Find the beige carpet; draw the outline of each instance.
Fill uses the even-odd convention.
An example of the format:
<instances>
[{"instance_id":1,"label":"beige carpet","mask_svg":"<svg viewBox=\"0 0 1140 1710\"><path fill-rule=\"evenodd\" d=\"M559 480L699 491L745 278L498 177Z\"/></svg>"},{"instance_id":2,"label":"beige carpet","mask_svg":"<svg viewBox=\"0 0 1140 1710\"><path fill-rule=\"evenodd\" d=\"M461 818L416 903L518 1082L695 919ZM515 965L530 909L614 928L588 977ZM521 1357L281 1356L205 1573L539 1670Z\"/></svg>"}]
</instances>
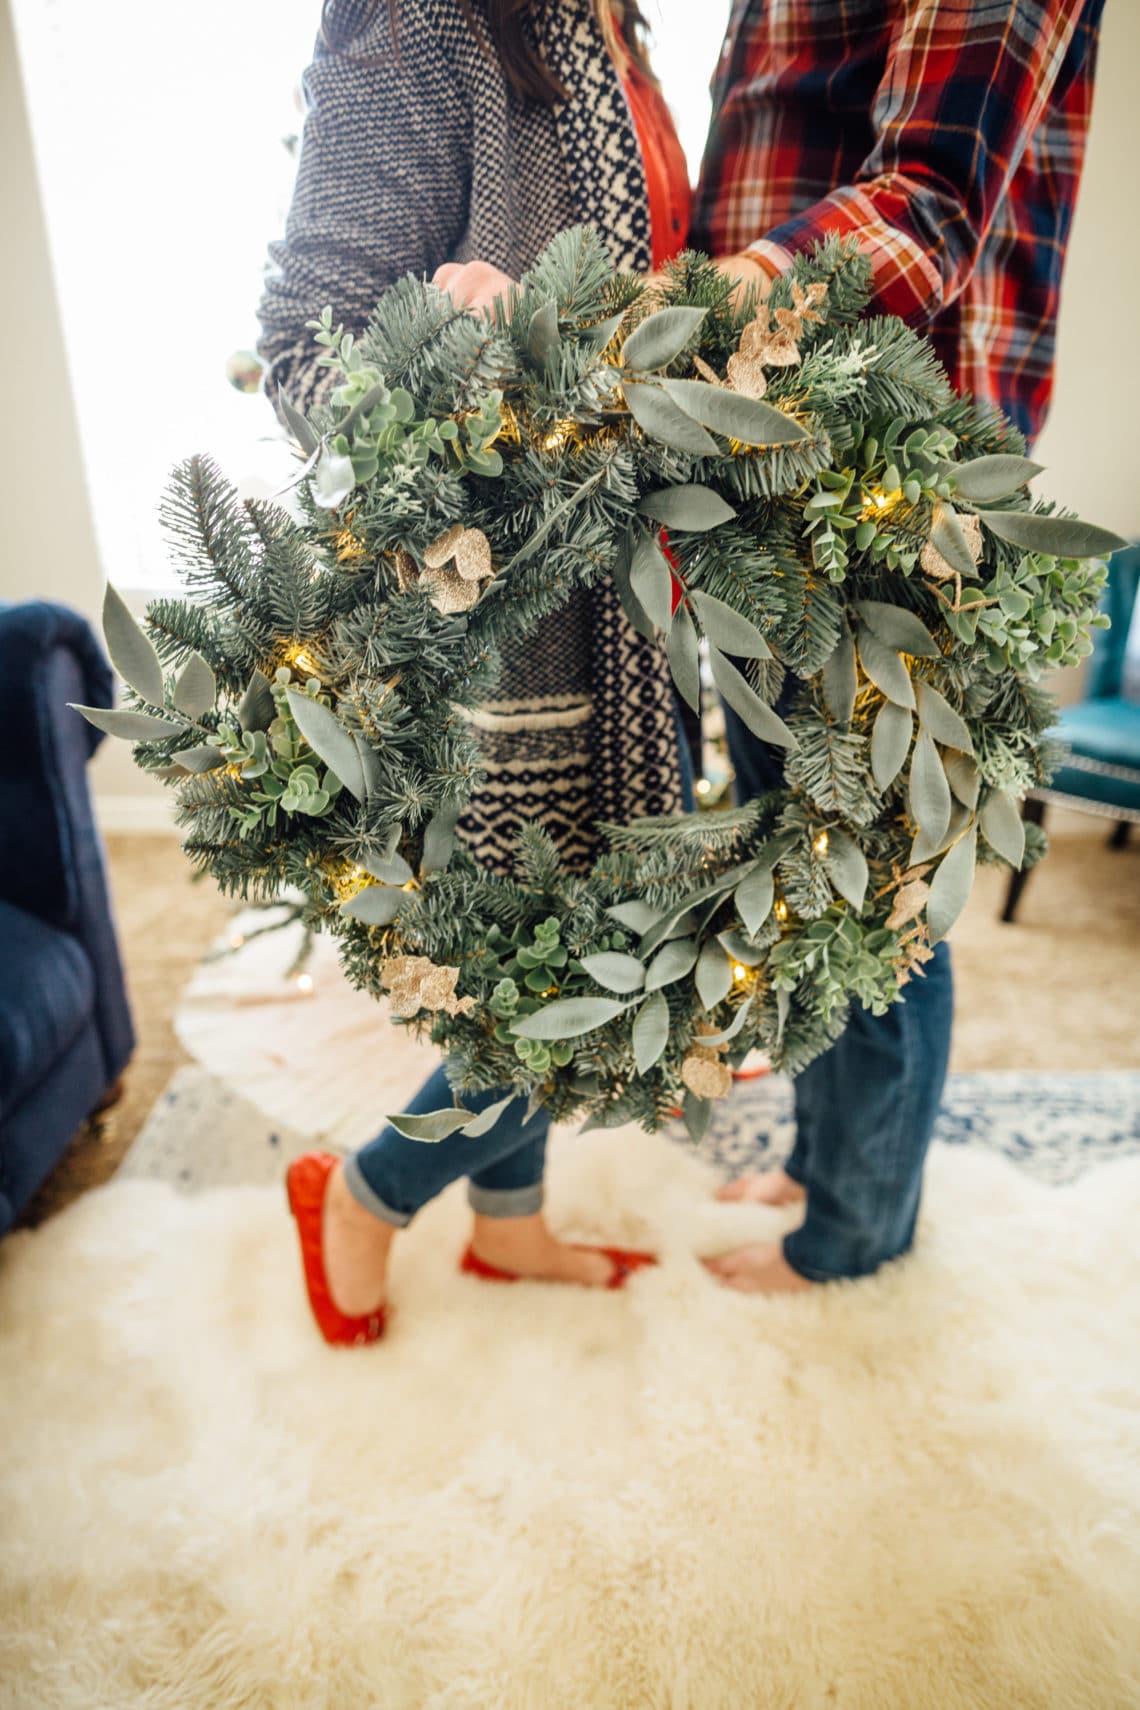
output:
<instances>
[{"instance_id":1,"label":"beige carpet","mask_svg":"<svg viewBox=\"0 0 1140 1710\"><path fill-rule=\"evenodd\" d=\"M660 1242L666 1261L620 1296L525 1286L494 1290L454 1270L465 1208L450 1194L400 1240L392 1336L370 1351L325 1350L302 1311L295 1252L279 1189L221 1189L191 1197L143 1181L112 1184L0 1248L0 1705L5 1710L721 1710L1131 1710L1140 1703L1140 1258L1140 1160L1105 1165L1069 1189L1047 1189L971 1149L935 1151L925 1230L917 1253L869 1282L768 1302L719 1292L691 1256L770 1229L771 1212L711 1204L705 1167L657 1137L592 1135L554 1153L554 1220L581 1233Z\"/></svg>"},{"instance_id":2,"label":"beige carpet","mask_svg":"<svg viewBox=\"0 0 1140 1710\"><path fill-rule=\"evenodd\" d=\"M1140 835L1123 851L1109 850L1103 821L1050 810L1051 855L1029 882L1018 925L1006 928L997 919L1009 876L995 868L982 869L970 904L954 935L958 986L953 1068L962 1071L996 1068L1109 1070L1140 1067ZM108 841L111 878L139 1036L138 1050L126 1076L126 1098L100 1122L84 1129L32 1205L25 1220L33 1226L112 1176L174 1071L188 1059L172 1026L176 1004L200 957L225 924L230 908L211 883L191 884L189 867L173 837L117 836Z\"/></svg>"}]
</instances>

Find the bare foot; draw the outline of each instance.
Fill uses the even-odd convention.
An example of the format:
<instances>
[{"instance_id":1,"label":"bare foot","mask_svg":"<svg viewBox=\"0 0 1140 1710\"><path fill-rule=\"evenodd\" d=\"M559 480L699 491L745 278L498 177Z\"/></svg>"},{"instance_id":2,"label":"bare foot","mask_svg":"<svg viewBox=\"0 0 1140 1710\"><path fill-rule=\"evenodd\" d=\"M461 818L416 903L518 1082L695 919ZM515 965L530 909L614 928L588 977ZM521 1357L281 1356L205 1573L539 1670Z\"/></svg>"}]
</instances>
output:
<instances>
[{"instance_id":1,"label":"bare foot","mask_svg":"<svg viewBox=\"0 0 1140 1710\"><path fill-rule=\"evenodd\" d=\"M375 1312L383 1303L387 1259L396 1229L367 1210L353 1197L344 1181L343 1166L338 1163L330 1175L323 1211L322 1242L324 1265L333 1302L340 1311L351 1316L360 1316Z\"/></svg>"},{"instance_id":2,"label":"bare foot","mask_svg":"<svg viewBox=\"0 0 1140 1710\"><path fill-rule=\"evenodd\" d=\"M777 1168L763 1173L746 1175L724 1184L717 1189L716 1197L719 1201L755 1203L773 1206L783 1206L802 1202L806 1196L805 1189L782 1169Z\"/></svg>"},{"instance_id":3,"label":"bare foot","mask_svg":"<svg viewBox=\"0 0 1140 1710\"><path fill-rule=\"evenodd\" d=\"M531 1279L604 1287L612 1280L614 1265L602 1254L585 1251L558 1240L548 1228L544 1216L540 1213L531 1216L508 1218L475 1217L472 1246L475 1256L483 1262L514 1275Z\"/></svg>"},{"instance_id":4,"label":"bare foot","mask_svg":"<svg viewBox=\"0 0 1140 1710\"><path fill-rule=\"evenodd\" d=\"M780 1245L754 1245L735 1250L703 1262L705 1266L723 1285L742 1292L761 1293L794 1292L812 1288L814 1284L795 1270L786 1260Z\"/></svg>"}]
</instances>

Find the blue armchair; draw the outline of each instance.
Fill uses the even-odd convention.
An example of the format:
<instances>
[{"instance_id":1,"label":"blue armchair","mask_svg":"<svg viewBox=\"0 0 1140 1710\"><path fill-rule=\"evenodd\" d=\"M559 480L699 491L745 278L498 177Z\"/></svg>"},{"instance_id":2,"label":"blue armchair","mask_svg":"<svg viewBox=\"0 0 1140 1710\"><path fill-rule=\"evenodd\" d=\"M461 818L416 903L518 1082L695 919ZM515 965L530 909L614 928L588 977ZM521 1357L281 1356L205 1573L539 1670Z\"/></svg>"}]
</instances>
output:
<instances>
[{"instance_id":1,"label":"blue armchair","mask_svg":"<svg viewBox=\"0 0 1140 1710\"><path fill-rule=\"evenodd\" d=\"M1119 849L1126 844L1132 825L1140 823L1140 701L1125 692L1125 655L1140 583L1140 546L1134 545L1112 555L1103 608L1111 619L1111 628L1095 632L1095 649L1089 661L1088 692L1083 700L1062 710L1057 735L1067 751L1048 788L1033 791L1025 803L1024 817L1042 825L1048 803L1056 803L1115 821L1110 843ZM1011 879L1001 919L1012 922L1029 873L1018 872Z\"/></svg>"},{"instance_id":2,"label":"blue armchair","mask_svg":"<svg viewBox=\"0 0 1140 1710\"><path fill-rule=\"evenodd\" d=\"M100 839L93 821L85 764L102 738L67 702L113 705L112 671L89 626L77 613L47 602L0 606L0 971L0 1236L11 1227L86 1118L106 1099L132 1054L134 1035L110 907Z\"/></svg>"}]
</instances>

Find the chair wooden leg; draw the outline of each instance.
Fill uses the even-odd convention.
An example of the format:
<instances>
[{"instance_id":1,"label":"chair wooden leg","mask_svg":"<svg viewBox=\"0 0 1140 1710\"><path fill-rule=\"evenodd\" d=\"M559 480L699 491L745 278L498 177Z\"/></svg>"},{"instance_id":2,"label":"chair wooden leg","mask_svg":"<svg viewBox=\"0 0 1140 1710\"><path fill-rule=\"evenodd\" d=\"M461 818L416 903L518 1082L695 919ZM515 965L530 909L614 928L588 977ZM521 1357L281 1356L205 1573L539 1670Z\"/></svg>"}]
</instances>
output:
<instances>
[{"instance_id":1,"label":"chair wooden leg","mask_svg":"<svg viewBox=\"0 0 1140 1710\"><path fill-rule=\"evenodd\" d=\"M1016 911L1029 876L1029 870L1023 869L1011 873L1005 904L1000 918L1003 923L1011 923L1015 921ZM1046 805L1044 801L1030 796L1024 803L1023 817L1026 822L1043 826Z\"/></svg>"},{"instance_id":2,"label":"chair wooden leg","mask_svg":"<svg viewBox=\"0 0 1140 1710\"><path fill-rule=\"evenodd\" d=\"M1127 820L1120 820L1115 825L1109 839L1109 847L1115 850L1124 849L1128 843L1133 823Z\"/></svg>"}]
</instances>

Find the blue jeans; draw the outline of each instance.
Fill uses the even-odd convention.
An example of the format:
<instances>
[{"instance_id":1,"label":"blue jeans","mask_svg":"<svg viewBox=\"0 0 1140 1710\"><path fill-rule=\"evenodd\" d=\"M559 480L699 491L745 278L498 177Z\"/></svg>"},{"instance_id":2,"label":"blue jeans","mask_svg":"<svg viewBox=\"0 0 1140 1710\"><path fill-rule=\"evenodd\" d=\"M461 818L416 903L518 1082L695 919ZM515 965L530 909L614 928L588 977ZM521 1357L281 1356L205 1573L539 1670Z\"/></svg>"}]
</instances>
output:
<instances>
[{"instance_id":1,"label":"blue jeans","mask_svg":"<svg viewBox=\"0 0 1140 1710\"><path fill-rule=\"evenodd\" d=\"M420 1209L457 1178L467 1176L469 1201L477 1215L508 1218L535 1214L543 1207L545 1155L549 1121L542 1110L525 1123L526 1100L521 1096L509 1105L488 1133L475 1139L458 1134L438 1143L410 1141L390 1126L345 1161L345 1183L358 1202L377 1216L398 1227L404 1227ZM409 1112L425 1113L452 1105L454 1096L441 1066L429 1077L409 1105ZM691 812L694 800L692 768L687 741L677 718L683 804ZM464 1106L477 1112L503 1096L503 1088L463 1097Z\"/></svg>"},{"instance_id":2,"label":"blue jeans","mask_svg":"<svg viewBox=\"0 0 1140 1710\"><path fill-rule=\"evenodd\" d=\"M940 1103L948 1064L953 1006L950 948L944 941L906 991L905 999L879 1017L853 1003L847 1028L839 1040L795 1078L797 1140L785 1170L807 1190L807 1207L803 1225L784 1239L784 1256L797 1272L817 1282L867 1274L906 1251L913 1241L925 1161ZM753 736L731 708L724 707L729 749L736 773L738 800L743 801L782 786L782 754ZM778 706L784 711L797 686L792 679Z\"/></svg>"}]
</instances>

